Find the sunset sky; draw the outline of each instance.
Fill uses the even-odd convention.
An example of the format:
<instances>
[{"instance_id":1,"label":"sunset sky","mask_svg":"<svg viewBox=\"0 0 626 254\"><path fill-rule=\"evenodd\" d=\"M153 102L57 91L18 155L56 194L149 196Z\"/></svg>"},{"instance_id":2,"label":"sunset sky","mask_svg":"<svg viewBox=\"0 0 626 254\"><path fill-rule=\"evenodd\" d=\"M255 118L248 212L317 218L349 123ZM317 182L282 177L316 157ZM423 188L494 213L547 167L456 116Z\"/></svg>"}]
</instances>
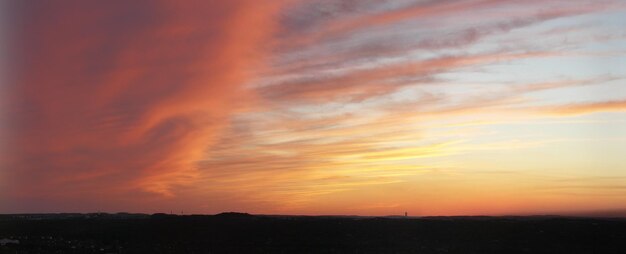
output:
<instances>
[{"instance_id":1,"label":"sunset sky","mask_svg":"<svg viewBox=\"0 0 626 254\"><path fill-rule=\"evenodd\" d=\"M3 0L1 25L0 148L0 213L81 212L155 212L214 213L234 211L262 214L298 214L411 215L593 214L623 211L626 216L626 1L620 0L509 0L247 0L33 1Z\"/></svg>"}]
</instances>

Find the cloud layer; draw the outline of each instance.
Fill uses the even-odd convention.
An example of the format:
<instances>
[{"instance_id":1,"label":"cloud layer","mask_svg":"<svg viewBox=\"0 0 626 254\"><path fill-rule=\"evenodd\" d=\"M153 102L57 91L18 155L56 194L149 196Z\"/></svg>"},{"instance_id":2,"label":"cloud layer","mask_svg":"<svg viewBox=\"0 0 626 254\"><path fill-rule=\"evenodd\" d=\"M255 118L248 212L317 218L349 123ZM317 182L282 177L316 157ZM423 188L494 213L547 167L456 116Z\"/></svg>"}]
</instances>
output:
<instances>
[{"instance_id":1,"label":"cloud layer","mask_svg":"<svg viewBox=\"0 0 626 254\"><path fill-rule=\"evenodd\" d=\"M199 213L238 210L265 213L333 213L388 214L412 208L426 214L500 213L583 208L590 204L602 209L624 209L609 205L626 198L621 188L610 188L613 197L591 202L591 188L577 186L610 186L598 177L621 176L617 152L625 146L626 136L610 126L622 126L626 95L623 64L626 55L623 13L626 7L621 1L516 1L494 0L416 1L403 0L375 1L305 0L263 2L248 0L216 1L51 2L11 2L10 79L2 88L0 136L3 140L0 175L4 183L2 212L124 210L149 212L166 211L175 206ZM589 180L584 184L558 186L566 174ZM608 146L604 155L580 147ZM596 171L590 166L595 160L609 161ZM559 156L544 158L553 151L564 151ZM582 195L577 200L561 190ZM508 194L519 198L510 202Z\"/></svg>"}]
</instances>

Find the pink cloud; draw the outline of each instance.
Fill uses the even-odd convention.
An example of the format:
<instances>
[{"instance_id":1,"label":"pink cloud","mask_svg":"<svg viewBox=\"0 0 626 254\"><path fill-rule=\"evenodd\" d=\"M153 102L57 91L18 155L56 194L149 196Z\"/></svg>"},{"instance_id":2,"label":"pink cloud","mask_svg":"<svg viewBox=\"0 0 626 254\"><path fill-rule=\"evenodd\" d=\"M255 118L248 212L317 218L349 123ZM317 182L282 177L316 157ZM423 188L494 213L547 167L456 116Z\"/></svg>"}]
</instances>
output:
<instances>
[{"instance_id":1,"label":"pink cloud","mask_svg":"<svg viewBox=\"0 0 626 254\"><path fill-rule=\"evenodd\" d=\"M92 203L97 202L114 203L130 192L175 196L175 187L193 183L197 176L196 162L228 122L229 115L237 110L233 101L249 96L242 86L249 78L248 69L261 63L264 49L259 44L274 32L274 16L281 2L259 6L252 1L237 1L188 1L183 4L169 1L103 2L72 1L60 3L32 2L15 4L16 22L20 27L14 40L22 45L16 48L16 84L4 90L11 100L3 106L12 122L7 131L9 152L3 155L2 168L11 168L4 173L9 181L9 197L14 203L14 212L23 209L45 209L46 205L39 206L35 201L43 199L58 203L57 209L81 208L80 202Z\"/></svg>"}]
</instances>

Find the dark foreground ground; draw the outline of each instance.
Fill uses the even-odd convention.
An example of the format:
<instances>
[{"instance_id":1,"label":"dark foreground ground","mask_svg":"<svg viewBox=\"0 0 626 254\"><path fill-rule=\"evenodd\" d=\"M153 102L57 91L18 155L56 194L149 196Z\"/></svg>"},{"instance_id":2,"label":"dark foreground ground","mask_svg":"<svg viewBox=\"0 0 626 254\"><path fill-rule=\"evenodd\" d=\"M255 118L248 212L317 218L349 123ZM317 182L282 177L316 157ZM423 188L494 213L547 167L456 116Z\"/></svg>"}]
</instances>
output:
<instances>
[{"instance_id":1,"label":"dark foreground ground","mask_svg":"<svg viewBox=\"0 0 626 254\"><path fill-rule=\"evenodd\" d=\"M112 214L0 215L0 244L0 253L587 253L626 253L626 219L596 219L553 217L442 217L420 218L309 217L256 216L229 213L212 216L189 216ZM20 243L6 243L17 239Z\"/></svg>"}]
</instances>

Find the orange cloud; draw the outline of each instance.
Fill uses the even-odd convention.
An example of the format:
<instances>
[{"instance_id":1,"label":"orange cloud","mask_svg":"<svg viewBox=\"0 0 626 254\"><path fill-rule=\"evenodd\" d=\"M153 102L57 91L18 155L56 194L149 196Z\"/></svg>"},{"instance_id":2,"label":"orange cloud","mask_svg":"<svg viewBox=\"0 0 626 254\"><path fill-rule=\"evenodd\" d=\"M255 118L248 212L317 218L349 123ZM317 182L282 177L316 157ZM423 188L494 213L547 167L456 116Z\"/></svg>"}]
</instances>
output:
<instances>
[{"instance_id":1,"label":"orange cloud","mask_svg":"<svg viewBox=\"0 0 626 254\"><path fill-rule=\"evenodd\" d=\"M615 100L611 101L606 101L583 103L569 104L565 105L549 106L541 108L539 110L546 113L561 115L576 115L592 113L601 112L617 112L626 111L626 100Z\"/></svg>"},{"instance_id":2,"label":"orange cloud","mask_svg":"<svg viewBox=\"0 0 626 254\"><path fill-rule=\"evenodd\" d=\"M264 49L260 42L269 39L275 28L275 14L282 5L280 1L260 6L253 1L189 1L181 4L168 1L140 1L125 3L72 1L62 3L32 2L16 4L18 31L14 40L22 45L16 49L17 83L4 91L12 98L6 106L12 125L8 131L10 138L7 143L11 150L4 157L2 168L15 169L5 172L14 183L9 191L17 209L33 209L37 199L59 202L57 209L85 208L98 202L99 197L113 204L128 192L175 196L174 187L191 184L198 178L198 172L195 163L227 124L229 115L237 110L233 101L248 97L243 85L249 78L249 69L262 63Z\"/></svg>"}]
</instances>

